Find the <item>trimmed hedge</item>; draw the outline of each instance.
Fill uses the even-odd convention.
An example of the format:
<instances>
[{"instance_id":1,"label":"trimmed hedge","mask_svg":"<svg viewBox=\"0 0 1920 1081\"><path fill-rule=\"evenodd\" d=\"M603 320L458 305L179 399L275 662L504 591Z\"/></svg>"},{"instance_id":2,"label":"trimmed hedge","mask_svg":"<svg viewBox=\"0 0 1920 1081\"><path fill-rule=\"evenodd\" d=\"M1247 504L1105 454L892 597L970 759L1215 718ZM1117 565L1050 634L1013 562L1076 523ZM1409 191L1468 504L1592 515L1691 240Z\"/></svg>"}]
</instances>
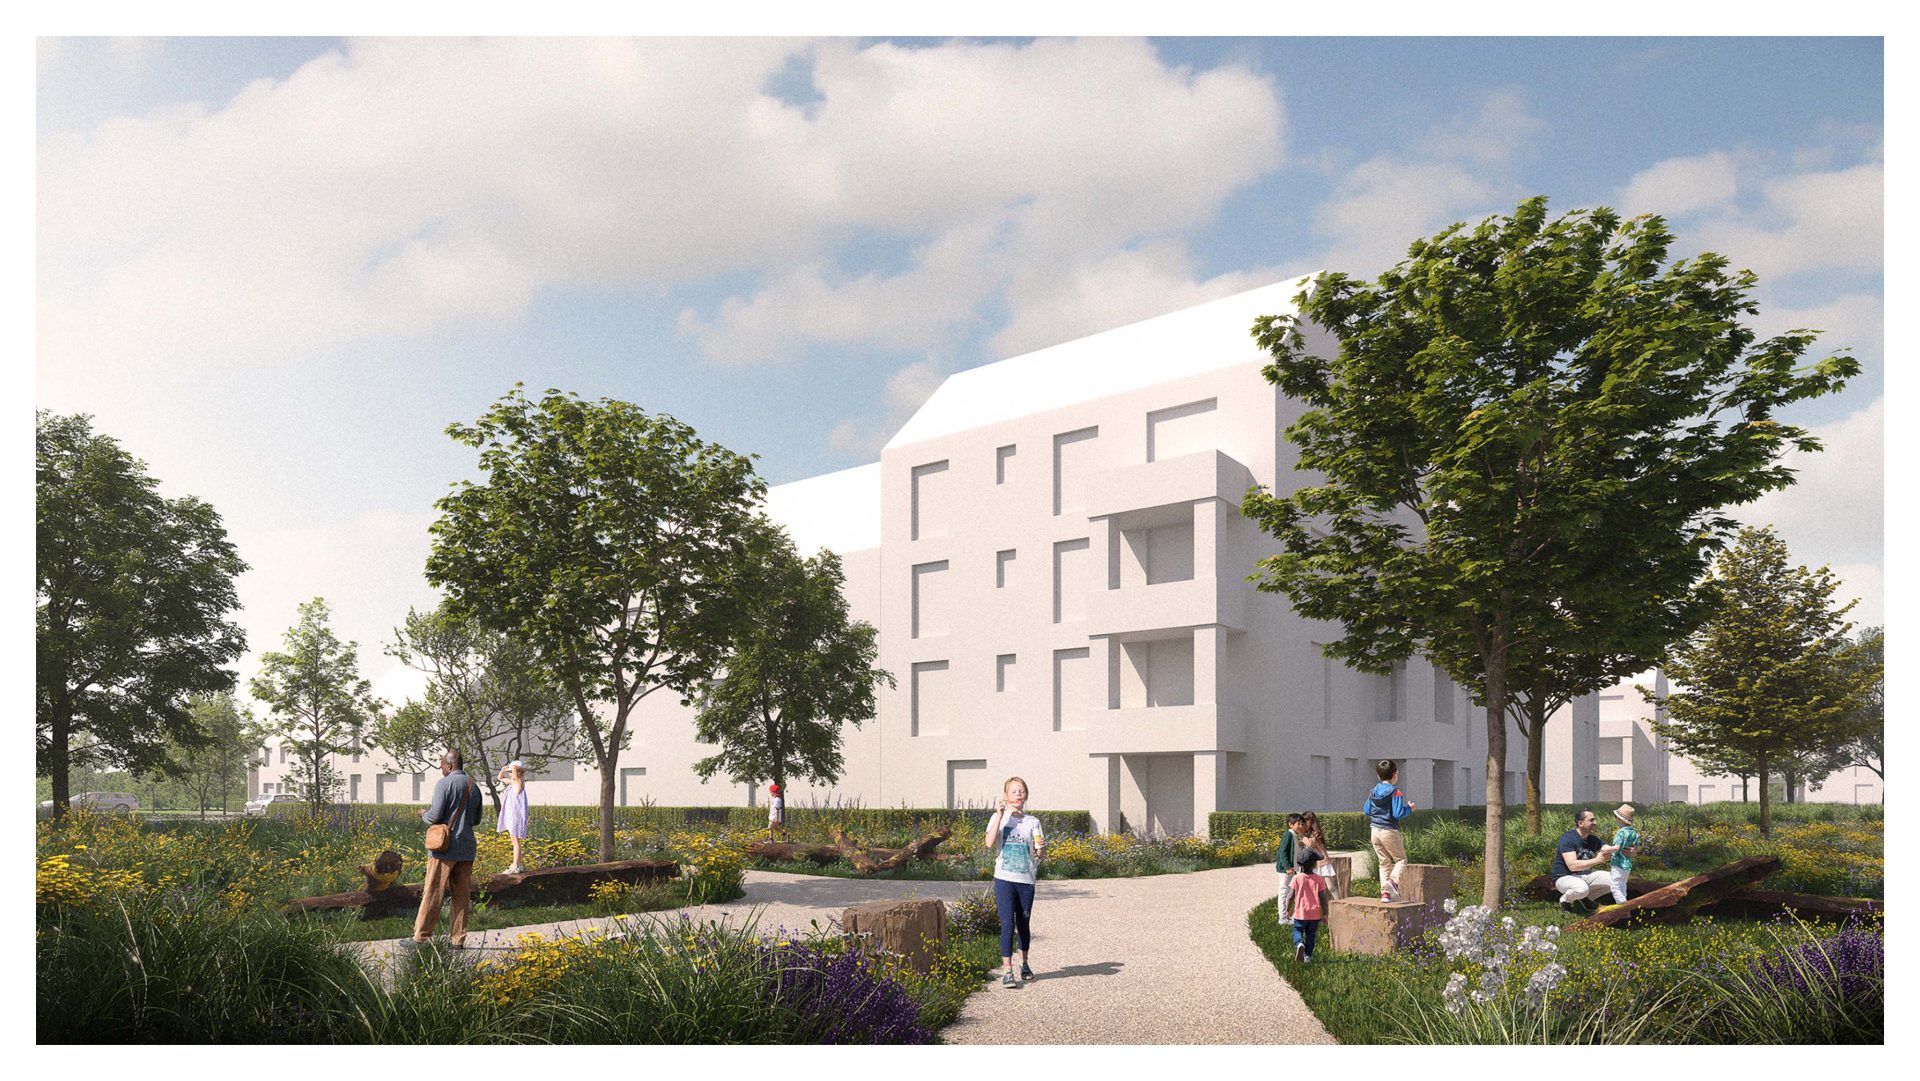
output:
<instances>
[{"instance_id":1,"label":"trimmed hedge","mask_svg":"<svg viewBox=\"0 0 1920 1081\"><path fill-rule=\"evenodd\" d=\"M1775 822L1850 821L1881 817L1882 805L1774 802L1770 810ZM1370 845L1370 824L1361 812L1330 811L1317 813L1329 845L1338 848L1362 848ZM1687 813L1704 818L1715 818L1757 826L1759 819L1758 802L1719 802L1682 811L1679 804L1639 803L1642 811L1656 810L1667 817ZM1285 827L1286 813L1222 811L1209 814L1210 837L1222 838L1249 827L1271 832ZM1402 822L1405 829L1415 831L1444 822L1459 822L1484 831L1486 810L1483 804L1444 809L1418 809ZM1543 832L1556 835L1572 827L1575 811L1588 808L1606 818L1612 802L1597 800L1579 804L1541 804ZM1521 803L1507 805L1507 823L1525 822L1525 805Z\"/></svg>"},{"instance_id":2,"label":"trimmed hedge","mask_svg":"<svg viewBox=\"0 0 1920 1081\"><path fill-rule=\"evenodd\" d=\"M788 805L785 812L787 829L793 830L820 823L844 827L857 837L880 832L928 833L959 820L977 833L984 833L991 809L816 807ZM680 829L713 826L744 830L763 829L766 824L766 807L695 807L627 806L613 808L615 829ZM327 808L328 817L340 825L348 821L402 821L417 825L425 804L347 804L335 803ZM1091 812L1080 810L1043 810L1034 812L1047 832L1062 834L1092 832ZM580 816L597 825L600 807L593 805L534 804L529 811L536 827ZM309 813L308 804L273 804L268 812L277 817L302 817Z\"/></svg>"}]
</instances>

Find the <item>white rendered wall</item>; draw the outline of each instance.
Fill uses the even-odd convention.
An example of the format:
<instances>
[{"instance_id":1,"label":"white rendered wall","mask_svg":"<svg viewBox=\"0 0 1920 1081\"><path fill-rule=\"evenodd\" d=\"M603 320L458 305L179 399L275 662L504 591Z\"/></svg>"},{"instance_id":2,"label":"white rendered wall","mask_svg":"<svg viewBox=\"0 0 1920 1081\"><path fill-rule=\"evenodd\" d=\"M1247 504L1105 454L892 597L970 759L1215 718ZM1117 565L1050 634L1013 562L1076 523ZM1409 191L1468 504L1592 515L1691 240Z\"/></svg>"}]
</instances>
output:
<instances>
[{"instance_id":1,"label":"white rendered wall","mask_svg":"<svg viewBox=\"0 0 1920 1081\"><path fill-rule=\"evenodd\" d=\"M1247 334L1255 317L1288 311L1300 284L1290 281L951 376L884 450L879 463L771 489L767 507L806 552L826 545L842 553L852 614L880 628L880 663L899 683L880 692L878 718L845 734L845 774L831 789L792 782L788 805L838 801L890 806L987 805L1012 773L1027 779L1036 808L1089 809L1098 827L1172 833L1204 830L1211 810L1358 810L1382 756L1402 761L1402 788L1427 808L1484 801L1485 713L1421 658L1384 677L1359 674L1319 653L1338 629L1299 617L1282 597L1260 592L1245 580L1275 545L1236 509L1251 484L1286 490L1303 481L1283 432L1302 410L1260 376L1267 358ZM746 803L759 797L723 779L700 784L691 765L713 749L694 743L689 712L665 691L638 706L628 749L615 795L670 805ZM535 804L593 804L599 796L595 771L576 765L530 785ZM367 772L362 799L413 790L410 776L376 783L372 757L342 768ZM1508 736L1507 798L1517 802L1525 744ZM277 759L258 771L261 785L283 783Z\"/></svg>"}]
</instances>

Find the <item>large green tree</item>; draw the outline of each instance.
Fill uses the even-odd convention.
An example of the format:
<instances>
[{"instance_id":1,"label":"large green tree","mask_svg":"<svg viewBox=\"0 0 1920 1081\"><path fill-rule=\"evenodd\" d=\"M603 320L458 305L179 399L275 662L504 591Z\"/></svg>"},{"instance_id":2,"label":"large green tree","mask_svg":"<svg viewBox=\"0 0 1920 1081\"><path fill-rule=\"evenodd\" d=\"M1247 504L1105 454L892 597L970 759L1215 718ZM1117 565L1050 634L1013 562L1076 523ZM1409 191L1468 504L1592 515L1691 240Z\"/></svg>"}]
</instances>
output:
<instances>
[{"instance_id":1,"label":"large green tree","mask_svg":"<svg viewBox=\"0 0 1920 1081\"><path fill-rule=\"evenodd\" d=\"M539 772L554 759L575 756L577 724L570 701L541 673L533 649L515 636L488 629L444 603L429 612L410 611L386 653L430 677L424 696L376 722L373 741L407 770L432 769L446 748L462 748L492 798L497 813L500 807L499 766L518 758L532 772Z\"/></svg>"},{"instance_id":2,"label":"large green tree","mask_svg":"<svg viewBox=\"0 0 1920 1081\"><path fill-rule=\"evenodd\" d=\"M870 624L852 619L843 592L844 576L838 556L828 549L802 559L783 530L763 519L758 522L734 578L734 587L755 617L739 627L724 657L724 675L697 694L696 737L721 749L694 766L704 781L720 771L735 781L751 785L770 780L785 790L793 776L831 785L843 771L842 725L858 726L874 716L877 687L894 683L890 674L876 667L878 633Z\"/></svg>"},{"instance_id":3,"label":"large green tree","mask_svg":"<svg viewBox=\"0 0 1920 1081\"><path fill-rule=\"evenodd\" d=\"M1761 342L1740 320L1754 313L1751 273L1730 274L1717 254L1668 262L1671 235L1657 216L1623 220L1606 208L1549 219L1544 197L1471 227L1455 226L1410 246L1408 259L1368 283L1339 273L1321 275L1298 299L1299 314L1329 334L1310 347L1300 320L1272 317L1256 321L1253 334L1274 357L1266 378L1306 406L1285 434L1300 449L1298 468L1319 474L1287 492L1249 492L1242 510L1284 545L1259 565L1260 588L1285 594L1304 616L1342 623L1345 632L1324 651L1363 670L1381 672L1417 650L1426 653L1485 706L1487 823L1484 896L1493 903L1504 890L1506 718L1524 634L1553 624L1556 609L1583 610L1613 559L1635 568L1632 582L1655 598L1684 597L1735 523L1722 510L1792 482L1778 458L1787 448L1818 449L1806 431L1773 419L1779 406L1836 389L1859 367L1844 355L1796 368L1814 334L1797 331Z\"/></svg>"},{"instance_id":4,"label":"large green tree","mask_svg":"<svg viewBox=\"0 0 1920 1081\"><path fill-rule=\"evenodd\" d=\"M611 859L619 757L629 741L632 712L645 697L665 687L686 700L712 677L740 619L751 616L733 603L727 580L741 555L753 511L766 490L748 458L699 439L691 427L667 415L650 415L630 403L606 399L592 401L550 390L536 403L516 387L473 424L449 426L450 436L479 450L483 482L462 482L440 501L426 573L454 608L532 645L548 678L568 696L601 777L600 859Z\"/></svg>"},{"instance_id":5,"label":"large green tree","mask_svg":"<svg viewBox=\"0 0 1920 1081\"><path fill-rule=\"evenodd\" d=\"M356 643L340 640L329 626L330 610L323 598L316 598L299 606L297 623L285 633L283 650L261 654L259 674L250 682L251 694L271 710L275 731L293 747L295 790L310 803L313 816L337 795L343 781L329 759L334 755L359 753L382 703L372 696L370 683L359 676Z\"/></svg>"},{"instance_id":6,"label":"large green tree","mask_svg":"<svg viewBox=\"0 0 1920 1081\"><path fill-rule=\"evenodd\" d=\"M225 667L245 650L244 634L226 615L238 605L233 579L245 569L212 506L192 497L164 498L146 469L111 438L94 431L87 415L58 416L42 411L36 419L36 770L51 780L55 816L66 813L71 770L108 761L137 775L165 764L170 742L193 744L202 740L186 705L188 695L228 690L236 677Z\"/></svg>"},{"instance_id":7,"label":"large green tree","mask_svg":"<svg viewBox=\"0 0 1920 1081\"><path fill-rule=\"evenodd\" d=\"M1814 570L1790 564L1787 546L1769 529L1747 528L1714 565L1714 580L1724 603L1698 631L1674 649L1666 670L1674 688L1665 698L1666 718L1655 726L1679 754L1714 761L1749 760L1760 779L1760 825L1763 836L1770 836L1770 788L1765 779L1795 755L1814 755L1843 744L1852 733L1853 714L1864 706L1879 673L1875 667L1853 663L1845 613L1857 602L1834 607L1835 579L1825 566Z\"/></svg>"}]
</instances>

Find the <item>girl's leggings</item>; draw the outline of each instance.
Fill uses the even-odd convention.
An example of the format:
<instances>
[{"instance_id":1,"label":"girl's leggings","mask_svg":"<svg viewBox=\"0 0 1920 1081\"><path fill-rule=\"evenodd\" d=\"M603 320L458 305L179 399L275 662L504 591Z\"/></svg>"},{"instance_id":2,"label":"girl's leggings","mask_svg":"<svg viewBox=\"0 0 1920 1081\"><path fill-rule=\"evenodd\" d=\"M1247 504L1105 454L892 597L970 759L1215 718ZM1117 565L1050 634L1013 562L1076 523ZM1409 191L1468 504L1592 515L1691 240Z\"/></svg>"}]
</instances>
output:
<instances>
[{"instance_id":1,"label":"girl's leggings","mask_svg":"<svg viewBox=\"0 0 1920 1081\"><path fill-rule=\"evenodd\" d=\"M994 882L995 898L1001 927L1000 952L1001 957L1011 957L1016 934L1021 952L1027 951L1030 944L1030 915L1034 897L1034 884L1018 883L996 878Z\"/></svg>"},{"instance_id":2,"label":"girl's leggings","mask_svg":"<svg viewBox=\"0 0 1920 1081\"><path fill-rule=\"evenodd\" d=\"M1320 920L1308 920L1296 919L1292 921L1293 927L1293 937L1296 945L1304 945L1306 955L1310 957L1313 953Z\"/></svg>"}]
</instances>

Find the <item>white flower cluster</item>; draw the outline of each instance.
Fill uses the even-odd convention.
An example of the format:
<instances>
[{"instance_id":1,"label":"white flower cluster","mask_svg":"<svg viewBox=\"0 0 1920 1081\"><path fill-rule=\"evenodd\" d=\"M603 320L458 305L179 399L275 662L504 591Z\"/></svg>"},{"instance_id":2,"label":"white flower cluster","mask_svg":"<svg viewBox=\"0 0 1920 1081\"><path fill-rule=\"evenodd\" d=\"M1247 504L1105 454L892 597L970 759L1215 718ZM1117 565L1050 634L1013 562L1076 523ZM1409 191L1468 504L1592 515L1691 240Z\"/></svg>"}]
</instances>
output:
<instances>
[{"instance_id":1,"label":"white flower cluster","mask_svg":"<svg viewBox=\"0 0 1920 1081\"><path fill-rule=\"evenodd\" d=\"M1443 990L1443 1002L1450 1011L1459 1014L1470 1004L1484 1005L1493 1001L1505 986L1509 969L1516 960L1530 953L1557 954L1558 926L1528 926L1520 929L1511 915L1498 918L1497 927L1492 909L1477 904L1461 909L1450 899L1442 905L1451 917L1437 939L1447 959L1481 965L1479 984L1469 991L1467 975L1455 971ZM1528 1003L1537 1008L1567 972L1564 966L1552 961L1530 979L1524 992Z\"/></svg>"}]
</instances>

